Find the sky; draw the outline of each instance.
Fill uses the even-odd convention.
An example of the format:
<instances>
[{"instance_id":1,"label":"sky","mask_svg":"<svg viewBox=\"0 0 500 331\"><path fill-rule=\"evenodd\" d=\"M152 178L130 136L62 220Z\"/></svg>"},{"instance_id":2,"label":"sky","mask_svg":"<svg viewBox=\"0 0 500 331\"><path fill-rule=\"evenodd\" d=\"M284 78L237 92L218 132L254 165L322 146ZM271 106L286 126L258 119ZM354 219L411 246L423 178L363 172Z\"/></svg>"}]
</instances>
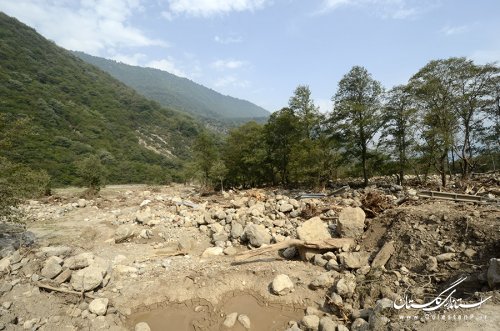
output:
<instances>
[{"instance_id":1,"label":"sky","mask_svg":"<svg viewBox=\"0 0 500 331\"><path fill-rule=\"evenodd\" d=\"M40 34L67 49L80 51L134 65L157 68L192 80L222 93L250 101L272 112L286 106L297 85L309 85L316 105L324 112L332 109L331 98L335 93L339 80L355 65L363 66L388 89L395 85L404 83L430 60L459 56L465 56L481 64L500 60L500 0L155 0L0 0L0 10L37 30Z\"/></svg>"}]
</instances>

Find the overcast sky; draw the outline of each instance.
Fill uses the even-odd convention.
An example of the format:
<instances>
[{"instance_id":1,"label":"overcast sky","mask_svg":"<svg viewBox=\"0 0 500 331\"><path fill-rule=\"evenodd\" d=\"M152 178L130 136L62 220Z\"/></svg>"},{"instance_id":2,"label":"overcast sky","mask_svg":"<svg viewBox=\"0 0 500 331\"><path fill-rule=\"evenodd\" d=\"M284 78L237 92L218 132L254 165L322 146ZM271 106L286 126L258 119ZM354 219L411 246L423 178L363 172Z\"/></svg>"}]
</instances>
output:
<instances>
[{"instance_id":1,"label":"overcast sky","mask_svg":"<svg viewBox=\"0 0 500 331\"><path fill-rule=\"evenodd\" d=\"M387 88L405 82L430 60L455 56L467 56L481 63L500 61L500 0L494 0L48 0L0 0L0 10L35 28L38 32L65 48L117 60L128 64L153 67L186 77L220 92L251 101L271 111L285 107L297 84L306 84L310 86L316 103L325 111L331 108L330 98L335 92L339 80L354 65L362 65Z\"/></svg>"}]
</instances>

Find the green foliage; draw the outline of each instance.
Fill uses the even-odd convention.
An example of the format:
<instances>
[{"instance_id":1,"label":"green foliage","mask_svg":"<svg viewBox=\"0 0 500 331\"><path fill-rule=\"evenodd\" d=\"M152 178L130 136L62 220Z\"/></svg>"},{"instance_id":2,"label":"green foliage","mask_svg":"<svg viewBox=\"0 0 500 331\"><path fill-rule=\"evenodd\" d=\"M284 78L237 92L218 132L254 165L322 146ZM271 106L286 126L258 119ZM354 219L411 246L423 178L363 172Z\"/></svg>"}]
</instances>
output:
<instances>
[{"instance_id":1,"label":"green foliage","mask_svg":"<svg viewBox=\"0 0 500 331\"><path fill-rule=\"evenodd\" d=\"M196 116L211 119L224 119L237 120L241 118L265 117L269 116L269 112L262 108L247 101L223 95L215 91L193 82L188 79L179 77L164 71L156 69L132 66L114 61L92 56L79 52L75 52L74 54L89 63L98 67L150 99L154 100L166 107L189 113Z\"/></svg>"},{"instance_id":2,"label":"green foliage","mask_svg":"<svg viewBox=\"0 0 500 331\"><path fill-rule=\"evenodd\" d=\"M109 183L119 183L161 181L179 177L182 166L191 156L190 146L201 127L195 120L186 115L161 106L155 102L146 99L131 89L95 67L84 62L69 52L46 40L32 29L0 12L0 92L1 98L0 117L0 154L14 163L20 163L35 169L46 169L56 186L78 184L79 178L74 162L89 154L97 154L109 170Z\"/></svg>"},{"instance_id":3,"label":"green foliage","mask_svg":"<svg viewBox=\"0 0 500 331\"><path fill-rule=\"evenodd\" d=\"M104 184L106 175L105 174L106 171L104 167L101 162L101 159L96 155L91 155L80 160L76 161L76 167L78 176L80 176L83 185L93 192L98 192Z\"/></svg>"},{"instance_id":4,"label":"green foliage","mask_svg":"<svg viewBox=\"0 0 500 331\"><path fill-rule=\"evenodd\" d=\"M194 157L196 168L201 174L202 183L209 186L211 183L210 179L211 169L218 159L218 153L217 149L213 135L206 131L200 133L196 139L193 146Z\"/></svg>"}]
</instances>

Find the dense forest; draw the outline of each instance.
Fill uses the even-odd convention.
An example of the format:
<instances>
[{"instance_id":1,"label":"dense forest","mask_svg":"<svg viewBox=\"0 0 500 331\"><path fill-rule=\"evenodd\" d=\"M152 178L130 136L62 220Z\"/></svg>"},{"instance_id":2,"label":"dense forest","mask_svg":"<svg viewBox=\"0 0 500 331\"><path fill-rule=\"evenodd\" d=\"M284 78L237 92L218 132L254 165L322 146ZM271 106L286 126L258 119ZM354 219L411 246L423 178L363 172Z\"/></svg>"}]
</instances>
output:
<instances>
[{"instance_id":1,"label":"dense forest","mask_svg":"<svg viewBox=\"0 0 500 331\"><path fill-rule=\"evenodd\" d=\"M266 118L270 115L268 111L250 102L221 94L213 90L189 80L158 69L139 67L89 55L81 52L74 52L78 57L91 64L96 66L137 91L148 98L155 101L166 107L186 112L202 119L223 121L228 124L241 122L253 118Z\"/></svg>"},{"instance_id":2,"label":"dense forest","mask_svg":"<svg viewBox=\"0 0 500 331\"><path fill-rule=\"evenodd\" d=\"M459 174L465 178L473 172L496 170L500 161L500 70L495 64L479 65L466 58L450 58L430 62L416 73L406 84L394 87L388 91L363 67L355 66L340 80L336 92L332 97L332 111L325 114L314 104L309 87L305 85L298 86L289 100L288 106L272 114L266 125L251 122L232 130L222 144L207 132L199 136L194 147L196 157L193 166L204 183L249 186L272 184L299 186L322 187L330 180L345 176L360 176L368 184L371 175L396 175L399 183L403 183L405 175L410 174L423 181L431 174L440 174L442 186L446 185L447 174Z\"/></svg>"},{"instance_id":3,"label":"dense forest","mask_svg":"<svg viewBox=\"0 0 500 331\"><path fill-rule=\"evenodd\" d=\"M202 126L190 116L161 106L157 103L147 99L101 70L87 63L39 35L36 31L0 12L0 153L2 173L0 180L4 181L8 173L16 173L13 168L26 167L48 173L54 186L79 184L82 178L79 168L85 160L90 168L99 169L102 164L108 183L167 182L171 180L181 180L182 165L191 155L190 146ZM90 167L89 159L98 163Z\"/></svg>"}]
</instances>

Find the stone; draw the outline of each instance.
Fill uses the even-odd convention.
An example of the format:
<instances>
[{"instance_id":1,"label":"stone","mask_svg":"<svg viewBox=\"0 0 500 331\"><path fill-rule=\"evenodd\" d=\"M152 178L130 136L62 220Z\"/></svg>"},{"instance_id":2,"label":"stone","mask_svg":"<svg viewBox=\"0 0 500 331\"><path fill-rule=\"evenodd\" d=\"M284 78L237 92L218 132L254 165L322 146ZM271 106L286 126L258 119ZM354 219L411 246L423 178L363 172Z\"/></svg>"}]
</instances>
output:
<instances>
[{"instance_id":1,"label":"stone","mask_svg":"<svg viewBox=\"0 0 500 331\"><path fill-rule=\"evenodd\" d=\"M367 252L343 252L337 255L340 262L342 266L352 269L356 269L368 265L369 253Z\"/></svg>"},{"instance_id":2,"label":"stone","mask_svg":"<svg viewBox=\"0 0 500 331\"><path fill-rule=\"evenodd\" d=\"M313 217L300 225L297 229L297 235L299 239L306 241L313 241L327 239L331 238L330 232L329 232L327 224L318 217Z\"/></svg>"},{"instance_id":3,"label":"stone","mask_svg":"<svg viewBox=\"0 0 500 331\"><path fill-rule=\"evenodd\" d=\"M294 290L294 285L290 278L285 274L281 274L276 276L272 282L271 287L272 292L277 295L285 295L289 293Z\"/></svg>"},{"instance_id":4,"label":"stone","mask_svg":"<svg viewBox=\"0 0 500 331\"><path fill-rule=\"evenodd\" d=\"M230 256L235 255L239 252L238 251L234 246L230 246L226 248L223 251L225 255L229 255Z\"/></svg>"},{"instance_id":5,"label":"stone","mask_svg":"<svg viewBox=\"0 0 500 331\"><path fill-rule=\"evenodd\" d=\"M0 274L8 271L11 263L9 258L7 257L6 257L0 260Z\"/></svg>"},{"instance_id":6,"label":"stone","mask_svg":"<svg viewBox=\"0 0 500 331\"><path fill-rule=\"evenodd\" d=\"M293 205L288 203L283 203L285 204L281 204L279 208L279 211L285 213L285 212L289 212L293 210Z\"/></svg>"},{"instance_id":7,"label":"stone","mask_svg":"<svg viewBox=\"0 0 500 331\"><path fill-rule=\"evenodd\" d=\"M377 254L372 262L371 267L374 268L380 268L384 266L388 261L392 255L395 251L394 245L394 241L390 241L386 243L385 243L378 253Z\"/></svg>"},{"instance_id":8,"label":"stone","mask_svg":"<svg viewBox=\"0 0 500 331\"><path fill-rule=\"evenodd\" d=\"M450 261L457 255L454 253L444 253L436 256L437 262L445 262Z\"/></svg>"},{"instance_id":9,"label":"stone","mask_svg":"<svg viewBox=\"0 0 500 331\"><path fill-rule=\"evenodd\" d=\"M338 294L344 298L348 298L352 296L353 295L356 288L356 281L355 276L351 274L348 274L344 276L337 282L336 286L336 290Z\"/></svg>"},{"instance_id":10,"label":"stone","mask_svg":"<svg viewBox=\"0 0 500 331\"><path fill-rule=\"evenodd\" d=\"M2 294L7 293L11 291L13 287L10 283L4 282L0 287L0 294Z\"/></svg>"},{"instance_id":11,"label":"stone","mask_svg":"<svg viewBox=\"0 0 500 331\"><path fill-rule=\"evenodd\" d=\"M323 267L328 263L328 260L324 259L322 255L320 254L316 254L313 259L313 264L318 266Z\"/></svg>"},{"instance_id":12,"label":"stone","mask_svg":"<svg viewBox=\"0 0 500 331\"><path fill-rule=\"evenodd\" d=\"M238 317L238 313L237 312L233 312L233 313L227 315L223 323L223 325L227 328L231 328L235 325L237 317Z\"/></svg>"},{"instance_id":13,"label":"stone","mask_svg":"<svg viewBox=\"0 0 500 331\"><path fill-rule=\"evenodd\" d=\"M364 224L366 215L362 209L358 207L345 207L339 214L337 229L338 232L341 237L349 237L354 238L358 237L362 235L364 231Z\"/></svg>"},{"instance_id":14,"label":"stone","mask_svg":"<svg viewBox=\"0 0 500 331\"><path fill-rule=\"evenodd\" d=\"M490 261L487 273L487 277L488 283L491 288L495 288L496 286L500 285L500 259L498 258L491 258Z\"/></svg>"},{"instance_id":15,"label":"stone","mask_svg":"<svg viewBox=\"0 0 500 331\"><path fill-rule=\"evenodd\" d=\"M337 327L337 331L349 331L349 330L345 325L341 324L340 323Z\"/></svg>"},{"instance_id":16,"label":"stone","mask_svg":"<svg viewBox=\"0 0 500 331\"><path fill-rule=\"evenodd\" d=\"M135 221L140 224L145 224L152 219L152 215L151 211L149 207L147 207L143 210L140 210L136 212L135 217Z\"/></svg>"},{"instance_id":17,"label":"stone","mask_svg":"<svg viewBox=\"0 0 500 331\"><path fill-rule=\"evenodd\" d=\"M204 258L208 258L209 257L223 255L223 248L221 247L210 247L206 249L205 250L200 257Z\"/></svg>"},{"instance_id":18,"label":"stone","mask_svg":"<svg viewBox=\"0 0 500 331\"><path fill-rule=\"evenodd\" d=\"M46 257L55 256L67 256L71 253L72 249L70 247L64 246L50 246L46 247L42 247L40 250L41 255Z\"/></svg>"},{"instance_id":19,"label":"stone","mask_svg":"<svg viewBox=\"0 0 500 331\"><path fill-rule=\"evenodd\" d=\"M93 253L87 252L86 252L67 258L64 262L64 267L74 270L81 269L87 267L93 262L94 258L94 257Z\"/></svg>"},{"instance_id":20,"label":"stone","mask_svg":"<svg viewBox=\"0 0 500 331\"><path fill-rule=\"evenodd\" d=\"M73 289L77 291L89 291L94 289L100 286L106 273L106 272L103 268L96 266L90 266L83 269L77 270L79 271L73 273L70 282Z\"/></svg>"},{"instance_id":21,"label":"stone","mask_svg":"<svg viewBox=\"0 0 500 331\"><path fill-rule=\"evenodd\" d=\"M231 224L231 233L230 231L231 238L235 239L239 239L243 234L244 233L244 229L242 225L240 223L236 222L233 221Z\"/></svg>"},{"instance_id":22,"label":"stone","mask_svg":"<svg viewBox=\"0 0 500 331\"><path fill-rule=\"evenodd\" d=\"M36 319L32 319L25 321L23 324L23 329L27 330L31 330L35 328L35 326L38 322L40 320Z\"/></svg>"},{"instance_id":23,"label":"stone","mask_svg":"<svg viewBox=\"0 0 500 331\"><path fill-rule=\"evenodd\" d=\"M142 229L140 233L140 237L144 239L151 239L149 238L153 237L153 232L149 229Z\"/></svg>"},{"instance_id":24,"label":"stone","mask_svg":"<svg viewBox=\"0 0 500 331\"><path fill-rule=\"evenodd\" d=\"M330 272L324 272L317 277L313 279L309 285L310 288L314 290L318 289L323 288L331 287L334 283L335 278L334 277L338 274Z\"/></svg>"},{"instance_id":25,"label":"stone","mask_svg":"<svg viewBox=\"0 0 500 331\"><path fill-rule=\"evenodd\" d=\"M265 244L270 244L272 238L270 234L266 231L266 228L262 225L260 224L258 225L251 223L245 227L244 235L251 245L255 247L260 247Z\"/></svg>"},{"instance_id":26,"label":"stone","mask_svg":"<svg viewBox=\"0 0 500 331\"><path fill-rule=\"evenodd\" d=\"M351 326L351 331L368 331L369 329L369 323L365 320L361 318L356 318L358 319L355 319Z\"/></svg>"},{"instance_id":27,"label":"stone","mask_svg":"<svg viewBox=\"0 0 500 331\"><path fill-rule=\"evenodd\" d=\"M120 225L116 230L114 235L114 239L115 243L120 243L125 241L130 238L134 235L134 231L132 227L129 225L127 225L123 224L125 225Z\"/></svg>"},{"instance_id":28,"label":"stone","mask_svg":"<svg viewBox=\"0 0 500 331\"><path fill-rule=\"evenodd\" d=\"M432 256L429 256L426 260L425 267L427 271L432 272L437 272L438 270L438 263L436 257Z\"/></svg>"},{"instance_id":29,"label":"stone","mask_svg":"<svg viewBox=\"0 0 500 331\"><path fill-rule=\"evenodd\" d=\"M95 314L99 316L103 316L106 314L108 306L109 300L110 299L104 298L97 298L90 302L90 303L88 308L90 312Z\"/></svg>"},{"instance_id":30,"label":"stone","mask_svg":"<svg viewBox=\"0 0 500 331\"><path fill-rule=\"evenodd\" d=\"M465 256L469 257L470 258L474 257L477 253L474 249L469 248L467 249L463 252Z\"/></svg>"},{"instance_id":31,"label":"stone","mask_svg":"<svg viewBox=\"0 0 500 331\"><path fill-rule=\"evenodd\" d=\"M8 301L4 302L3 301L2 306L3 308L8 310L12 306L12 302Z\"/></svg>"},{"instance_id":32,"label":"stone","mask_svg":"<svg viewBox=\"0 0 500 331\"><path fill-rule=\"evenodd\" d=\"M53 281L60 285L70 279L70 278L72 274L72 270L66 268L62 270L62 271Z\"/></svg>"},{"instance_id":33,"label":"stone","mask_svg":"<svg viewBox=\"0 0 500 331\"><path fill-rule=\"evenodd\" d=\"M147 323L145 322L140 322L135 325L134 331L151 331L151 329Z\"/></svg>"},{"instance_id":34,"label":"stone","mask_svg":"<svg viewBox=\"0 0 500 331\"><path fill-rule=\"evenodd\" d=\"M326 265L325 264L325 268L328 270L331 270L340 271L341 268L340 267L336 259L330 259Z\"/></svg>"},{"instance_id":35,"label":"stone","mask_svg":"<svg viewBox=\"0 0 500 331\"><path fill-rule=\"evenodd\" d=\"M41 275L46 278L51 279L55 277L59 274L61 273L62 269L61 265L60 265L62 261L61 259L56 257L57 256L53 256L48 258L45 262L44 266L41 271Z\"/></svg>"},{"instance_id":36,"label":"stone","mask_svg":"<svg viewBox=\"0 0 500 331\"><path fill-rule=\"evenodd\" d=\"M87 201L84 199L79 199L77 203L79 208L83 208L87 206Z\"/></svg>"},{"instance_id":37,"label":"stone","mask_svg":"<svg viewBox=\"0 0 500 331\"><path fill-rule=\"evenodd\" d=\"M296 247L287 247L282 253L283 257L287 259L292 259L296 257L298 252Z\"/></svg>"},{"instance_id":38,"label":"stone","mask_svg":"<svg viewBox=\"0 0 500 331\"><path fill-rule=\"evenodd\" d=\"M319 329L319 325L320 319L318 316L314 315L307 315L303 317L300 324L302 325L305 330L310 331L315 331Z\"/></svg>"},{"instance_id":39,"label":"stone","mask_svg":"<svg viewBox=\"0 0 500 331\"><path fill-rule=\"evenodd\" d=\"M319 331L336 331L338 323L334 321L329 317L325 316L326 317L322 317L319 322Z\"/></svg>"},{"instance_id":40,"label":"stone","mask_svg":"<svg viewBox=\"0 0 500 331\"><path fill-rule=\"evenodd\" d=\"M247 315L241 314L238 316L238 320L243 327L248 330L249 329L251 328L251 323L250 319Z\"/></svg>"}]
</instances>

